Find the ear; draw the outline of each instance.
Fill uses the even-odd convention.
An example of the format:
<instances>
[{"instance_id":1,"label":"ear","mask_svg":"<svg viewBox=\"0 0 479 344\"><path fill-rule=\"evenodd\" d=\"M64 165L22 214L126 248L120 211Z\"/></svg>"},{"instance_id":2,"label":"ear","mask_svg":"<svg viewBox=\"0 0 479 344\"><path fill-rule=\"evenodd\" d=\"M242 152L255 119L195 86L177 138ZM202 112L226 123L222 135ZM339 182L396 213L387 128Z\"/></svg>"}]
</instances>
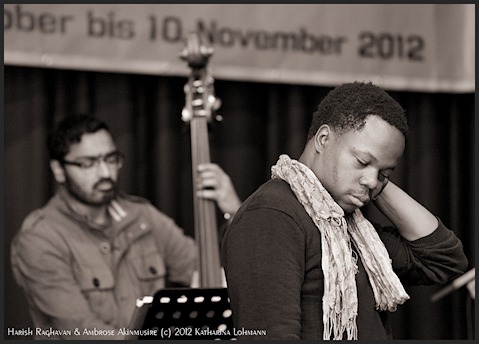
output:
<instances>
[{"instance_id":1,"label":"ear","mask_svg":"<svg viewBox=\"0 0 479 344\"><path fill-rule=\"evenodd\" d=\"M331 129L328 124L323 124L317 131L314 138L314 144L315 150L319 153L323 151L326 145L331 138L332 133Z\"/></svg>"},{"instance_id":2,"label":"ear","mask_svg":"<svg viewBox=\"0 0 479 344\"><path fill-rule=\"evenodd\" d=\"M50 160L50 167L53 173L55 179L59 184L64 183L66 179L65 174L64 168L58 160Z\"/></svg>"}]
</instances>

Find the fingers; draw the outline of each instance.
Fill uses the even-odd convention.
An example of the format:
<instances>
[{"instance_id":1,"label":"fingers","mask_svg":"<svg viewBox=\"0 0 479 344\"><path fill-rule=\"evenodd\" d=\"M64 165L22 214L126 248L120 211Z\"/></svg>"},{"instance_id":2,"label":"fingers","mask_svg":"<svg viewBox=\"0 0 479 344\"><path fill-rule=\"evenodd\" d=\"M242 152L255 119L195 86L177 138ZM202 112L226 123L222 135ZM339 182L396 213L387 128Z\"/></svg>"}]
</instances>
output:
<instances>
[{"instance_id":1,"label":"fingers","mask_svg":"<svg viewBox=\"0 0 479 344\"><path fill-rule=\"evenodd\" d=\"M212 166L203 167L201 171L199 170L198 176L196 182L196 195L201 198L209 199L214 200L218 202L227 197L229 192L228 187L227 181L225 181L225 175L221 174L217 168Z\"/></svg>"},{"instance_id":2,"label":"fingers","mask_svg":"<svg viewBox=\"0 0 479 344\"><path fill-rule=\"evenodd\" d=\"M215 175L202 175L198 177L196 185L197 189L217 189L220 185L220 181L219 181L217 176Z\"/></svg>"},{"instance_id":3,"label":"fingers","mask_svg":"<svg viewBox=\"0 0 479 344\"><path fill-rule=\"evenodd\" d=\"M208 188L212 189L223 188L228 184L229 178L226 174L218 165L211 163L207 164L202 164L198 165L198 170L197 185L196 185L198 189L203 189Z\"/></svg>"},{"instance_id":4,"label":"fingers","mask_svg":"<svg viewBox=\"0 0 479 344\"><path fill-rule=\"evenodd\" d=\"M216 201L218 206L222 211L224 213L234 214L241 204L241 201L236 193L235 189L229 176L217 164L212 163L202 164L198 165L198 174L196 187L197 187L196 196Z\"/></svg>"},{"instance_id":5,"label":"fingers","mask_svg":"<svg viewBox=\"0 0 479 344\"><path fill-rule=\"evenodd\" d=\"M218 196L218 192L215 190L198 190L196 193L197 196L201 198L213 200L217 200Z\"/></svg>"},{"instance_id":6,"label":"fingers","mask_svg":"<svg viewBox=\"0 0 479 344\"><path fill-rule=\"evenodd\" d=\"M214 163L202 163L204 164L199 164L197 167L199 173L210 172L219 173L224 174L225 173L221 168L220 166Z\"/></svg>"}]
</instances>

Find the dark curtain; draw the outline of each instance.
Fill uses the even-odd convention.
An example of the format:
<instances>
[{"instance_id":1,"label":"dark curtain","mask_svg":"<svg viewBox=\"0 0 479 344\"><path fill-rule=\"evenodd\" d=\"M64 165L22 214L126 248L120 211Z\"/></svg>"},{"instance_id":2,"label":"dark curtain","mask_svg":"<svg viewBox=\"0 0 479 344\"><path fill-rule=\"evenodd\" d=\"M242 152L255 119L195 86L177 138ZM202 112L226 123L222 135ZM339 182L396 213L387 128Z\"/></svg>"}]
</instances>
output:
<instances>
[{"instance_id":1,"label":"dark curtain","mask_svg":"<svg viewBox=\"0 0 479 344\"><path fill-rule=\"evenodd\" d=\"M54 191L54 183L49 168L46 147L46 135L53 123L63 117L77 113L90 113L106 121L116 136L118 146L127 156L120 183L125 191L148 198L155 206L174 219L188 234L193 236L193 214L189 126L181 121L181 111L184 104L183 86L187 78L126 74L117 74L6 66L4 70L5 176L4 240L5 264L5 329L31 326L25 299L12 277L9 257L11 240L28 213L44 204ZM391 95L406 108L410 127L405 155L392 180L404 189L434 213L462 239L471 268L475 262L474 241L474 94L445 94L390 91ZM269 178L271 166L282 152L298 159L303 148L312 113L321 99L332 88L315 86L257 83L215 80L216 95L223 101L219 113L225 120L210 124L210 144L212 160L220 165L231 177L240 197L244 199ZM467 289L462 288L433 304L429 297L442 286L420 286L408 289L411 299L393 314L393 328L396 339L469 339L471 331ZM373 206L364 211L374 221L388 223Z\"/></svg>"}]
</instances>

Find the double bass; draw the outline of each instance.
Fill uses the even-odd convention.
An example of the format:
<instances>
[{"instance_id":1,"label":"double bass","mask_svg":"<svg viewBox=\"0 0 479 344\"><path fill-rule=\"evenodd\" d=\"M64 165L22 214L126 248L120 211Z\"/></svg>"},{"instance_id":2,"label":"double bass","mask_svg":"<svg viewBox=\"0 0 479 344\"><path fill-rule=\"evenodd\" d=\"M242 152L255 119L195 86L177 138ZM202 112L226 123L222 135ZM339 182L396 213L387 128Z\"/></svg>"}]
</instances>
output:
<instances>
[{"instance_id":1,"label":"double bass","mask_svg":"<svg viewBox=\"0 0 479 344\"><path fill-rule=\"evenodd\" d=\"M213 53L213 48L203 45L198 34L190 33L186 45L179 57L186 61L191 71L184 88L185 94L185 106L182 112L182 120L190 123L193 186L195 190L196 180L198 175L197 168L199 164L210 162L210 153L208 137L208 123L213 120L213 115L220 105L220 101L214 94L213 79L207 70L208 62ZM216 203L212 200L199 198L194 195L194 218L195 238L198 246L199 254L197 269L199 288L220 288L225 286L219 255L219 246L216 215Z\"/></svg>"},{"instance_id":2,"label":"double bass","mask_svg":"<svg viewBox=\"0 0 479 344\"><path fill-rule=\"evenodd\" d=\"M156 292L153 298L137 301L139 309L132 322L132 328L136 328L136 324L143 321L142 329L152 331L137 339L151 339L156 340L160 337L182 339L231 339L235 337L233 327L232 313L230 308L224 275L219 256L219 246L216 216L216 206L215 201L194 197L195 237L199 251L197 270L198 288L165 288ZM198 173L197 166L202 163L210 163L210 157L208 135L208 123L213 119L213 115L220 105L220 101L214 96L213 79L207 72L207 63L214 49L202 45L199 36L193 33L189 37L185 48L179 56L187 62L191 72L184 88L186 101L182 114L182 120L190 123L193 184L195 188ZM204 328L214 330L204 333L200 331ZM145 308L142 304L149 304ZM200 330L197 335L196 329Z\"/></svg>"}]
</instances>

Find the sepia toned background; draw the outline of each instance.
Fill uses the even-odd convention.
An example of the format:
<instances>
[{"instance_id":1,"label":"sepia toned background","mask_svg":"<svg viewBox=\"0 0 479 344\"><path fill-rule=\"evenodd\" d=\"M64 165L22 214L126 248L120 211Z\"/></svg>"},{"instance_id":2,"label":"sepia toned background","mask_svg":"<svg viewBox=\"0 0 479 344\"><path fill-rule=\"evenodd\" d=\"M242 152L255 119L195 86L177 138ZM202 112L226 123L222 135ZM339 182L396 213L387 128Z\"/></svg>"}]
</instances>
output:
<instances>
[{"instance_id":1,"label":"sepia toned background","mask_svg":"<svg viewBox=\"0 0 479 344\"><path fill-rule=\"evenodd\" d=\"M4 329L32 327L25 298L13 279L9 258L11 240L20 227L23 219L29 212L43 205L54 192L54 181L50 173L46 145L47 134L57 120L78 113L89 113L107 122L115 135L119 148L127 157L119 183L125 191L148 198L157 207L172 218L190 235L194 236L189 126L181 120L181 111L185 103L183 87L186 82L187 68L177 74L130 71L118 71L10 62L4 66L4 151L5 199L4 216L4 312L5 316ZM464 84L457 80L445 87L441 79L433 86L421 88L395 83L388 84L388 76L375 74L372 66L368 73L371 80L381 80L381 85L405 108L410 128L403 159L391 179L439 217L462 241L471 268L475 266L474 201L475 180L474 159L475 126L474 87L457 87ZM240 196L243 200L270 177L270 168L283 152L297 159L303 149L312 114L320 101L340 80L351 81L356 79L354 75L316 84L304 81L255 80L215 74L215 60L222 51L218 47L211 61L217 97L223 102L218 112L224 120L210 124L210 144L212 161L218 163L230 176ZM462 288L433 303L429 298L444 286L419 286L406 289L412 298L392 315L394 339L471 339L473 330L472 303L466 289ZM388 223L373 207L368 206L364 212L375 221ZM471 58L458 51L457 60ZM441 61L448 65L455 65L454 61ZM171 61L179 60L176 52Z\"/></svg>"}]
</instances>

